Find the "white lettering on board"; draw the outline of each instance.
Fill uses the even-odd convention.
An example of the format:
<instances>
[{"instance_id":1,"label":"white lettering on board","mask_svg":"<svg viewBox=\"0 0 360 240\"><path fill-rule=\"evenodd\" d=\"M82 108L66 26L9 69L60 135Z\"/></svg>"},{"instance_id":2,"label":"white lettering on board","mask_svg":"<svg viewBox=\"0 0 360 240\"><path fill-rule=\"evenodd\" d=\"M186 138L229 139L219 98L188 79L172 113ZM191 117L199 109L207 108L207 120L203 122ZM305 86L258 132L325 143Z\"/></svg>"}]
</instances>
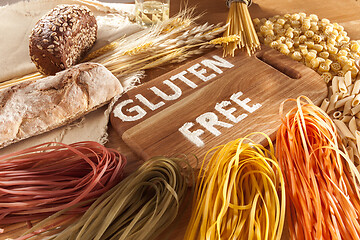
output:
<instances>
[{"instance_id":1,"label":"white lettering on board","mask_svg":"<svg viewBox=\"0 0 360 240\"><path fill-rule=\"evenodd\" d=\"M132 99L128 99L128 100L123 101L116 105L113 111L115 117L119 118L123 121L125 122L130 121L135 121L140 119L146 115L146 111L144 109L137 105L133 107L127 109L126 111L132 113L132 112L136 112L138 114L134 116L129 116L124 114L122 110L122 108L129 104L129 103L133 103L133 101Z\"/></svg>"},{"instance_id":2,"label":"white lettering on board","mask_svg":"<svg viewBox=\"0 0 360 240\"><path fill-rule=\"evenodd\" d=\"M225 68L230 68L234 67L234 65L222 58L218 56L215 55L211 57L218 61L216 61L208 59L202 61L201 64L202 64L207 67L213 70L217 73L220 74L224 72L219 68L217 66Z\"/></svg>"},{"instance_id":3,"label":"white lettering on board","mask_svg":"<svg viewBox=\"0 0 360 240\"><path fill-rule=\"evenodd\" d=\"M204 142L199 138L204 132L203 130L199 129L192 132L189 129L194 126L194 123L190 122L187 122L178 130L189 140L198 147L200 147L204 145Z\"/></svg>"},{"instance_id":4,"label":"white lettering on board","mask_svg":"<svg viewBox=\"0 0 360 240\"><path fill-rule=\"evenodd\" d=\"M235 123L239 123L242 120L248 116L248 115L244 113L237 117L236 118L233 114L236 110L237 109L233 107L228 109L229 110L225 110L224 107L231 105L231 102L229 101L222 101L221 103L217 103L215 107L215 111L216 110L223 115L229 120Z\"/></svg>"},{"instance_id":5,"label":"white lettering on board","mask_svg":"<svg viewBox=\"0 0 360 240\"><path fill-rule=\"evenodd\" d=\"M187 71L183 71L179 73L170 77L171 81L167 80L163 81L163 84L171 88L174 92L174 94L169 95L165 93L155 86L148 89L163 100L157 103L153 103L151 102L141 94L138 94L134 97L137 99L144 105L152 111L156 110L165 105L165 101L172 101L178 99L182 96L182 89L172 82L177 79L178 79L193 89L197 88L199 86L185 76L188 72ZM116 105L113 110L114 116L119 118L124 121L135 121L139 120L148 113L141 107L137 105L124 111L124 107L130 103L133 103L133 100L125 100ZM211 57L214 59L206 59L200 62L201 64L219 74L224 73L219 67L226 68L230 68L234 67L234 65L218 56L215 55ZM207 81L215 77L217 75L213 73L208 76L203 75L207 72L204 68L199 70L195 70L202 66L199 64L194 65L187 70L203 81ZM231 117L231 112L233 108L226 110L222 109L222 110L218 107L220 109L215 109L230 119L234 120L234 117ZM137 112L137 115L133 116L128 116L123 113L127 112ZM247 98L243 101L243 105L247 103ZM247 106L249 109L253 109L251 107ZM240 115L238 119L241 117Z\"/></svg>"},{"instance_id":6,"label":"white lettering on board","mask_svg":"<svg viewBox=\"0 0 360 240\"><path fill-rule=\"evenodd\" d=\"M139 94L138 94L134 97L136 98L146 106L149 108L153 111L159 108L165 104L163 101L158 102L160 103L154 104L152 103L146 99L143 95Z\"/></svg>"},{"instance_id":7,"label":"white lettering on board","mask_svg":"<svg viewBox=\"0 0 360 240\"><path fill-rule=\"evenodd\" d=\"M259 104L256 104L251 107L246 104L252 101L248 98L244 99L245 100L241 100L238 98L244 94L241 92L237 92L239 93L235 93L229 98L232 100L247 111L251 113L260 108L262 105L258 103Z\"/></svg>"},{"instance_id":8,"label":"white lettering on board","mask_svg":"<svg viewBox=\"0 0 360 240\"><path fill-rule=\"evenodd\" d=\"M186 84L190 87L194 89L195 88L197 87L197 84L196 84L184 76L184 75L188 73L186 71L182 71L182 72L175 75L171 77L170 76L170 80L173 80L171 81L178 79L185 83Z\"/></svg>"},{"instance_id":9,"label":"white lettering on board","mask_svg":"<svg viewBox=\"0 0 360 240\"><path fill-rule=\"evenodd\" d=\"M217 76L213 73L208 76L204 76L205 73L207 73L206 69L202 68L202 69L197 71L196 69L197 69L202 66L201 65L197 63L198 64L196 64L191 67L187 69L188 71L196 76L200 79L204 81L205 82Z\"/></svg>"},{"instance_id":10,"label":"white lettering on board","mask_svg":"<svg viewBox=\"0 0 360 240\"><path fill-rule=\"evenodd\" d=\"M174 94L170 95L165 94L165 93L156 87L151 87L150 90L151 90L158 96L162 98L162 99L167 101L174 100L178 99L182 94L182 90L177 86L173 83L168 80L166 80L162 83L170 87L174 92Z\"/></svg>"},{"instance_id":11,"label":"white lettering on board","mask_svg":"<svg viewBox=\"0 0 360 240\"><path fill-rule=\"evenodd\" d=\"M222 127L229 128L233 127L233 124L228 123L218 120L218 116L212 112L207 112L196 118L196 122L198 123L213 135L217 136L221 135L221 131L213 126L218 126ZM199 129L192 131L188 130L195 125L191 122L186 122L183 126L178 129L187 139L193 143L198 147L204 146L205 145L203 141L200 137L204 132L203 130ZM223 108L231 105L231 101L223 101L216 104L215 108L219 113L223 115L229 120L237 124L248 116L248 114L242 114L236 117L232 114L237 110L233 107L226 110ZM251 106L247 105L251 100L248 98L241 100L238 98L244 94L240 90L240 92L235 93L229 98L234 102L248 112L252 113L261 107L262 105L258 103Z\"/></svg>"},{"instance_id":12,"label":"white lettering on board","mask_svg":"<svg viewBox=\"0 0 360 240\"><path fill-rule=\"evenodd\" d=\"M219 136L221 133L218 129L213 126L219 126L227 128L230 128L234 125L224 122L218 120L218 116L214 113L212 112L208 112L206 113L205 113L196 118L196 121L215 136Z\"/></svg>"}]
</instances>

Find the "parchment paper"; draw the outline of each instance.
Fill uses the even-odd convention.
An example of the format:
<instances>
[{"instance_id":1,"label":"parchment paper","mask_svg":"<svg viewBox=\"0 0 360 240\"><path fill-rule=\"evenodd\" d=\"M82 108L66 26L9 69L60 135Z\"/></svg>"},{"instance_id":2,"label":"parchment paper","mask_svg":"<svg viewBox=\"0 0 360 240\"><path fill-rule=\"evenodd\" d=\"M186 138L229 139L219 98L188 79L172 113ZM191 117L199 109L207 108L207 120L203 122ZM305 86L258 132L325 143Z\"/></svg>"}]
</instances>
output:
<instances>
[{"instance_id":1,"label":"parchment paper","mask_svg":"<svg viewBox=\"0 0 360 240\"><path fill-rule=\"evenodd\" d=\"M31 61L28 51L28 41L30 33L33 27L40 18L57 5L62 4L80 4L88 6L93 12L97 19L98 25L98 38L92 50L96 50L110 42L125 35L130 35L143 29L140 26L131 22L134 6L133 4L115 4L101 3L97 1L87 0L32 0L28 1L24 1L0 7L0 81L2 81L22 76L36 71L35 65ZM56 129L38 136L33 137L11 145L0 150L1 155L19 150L45 142L55 141L62 142L67 144L80 141L96 141L104 144L107 140L107 127L109 116L111 106L107 105L85 116L72 124ZM133 82L137 80L137 74L123 79L119 79L126 90Z\"/></svg>"}]
</instances>

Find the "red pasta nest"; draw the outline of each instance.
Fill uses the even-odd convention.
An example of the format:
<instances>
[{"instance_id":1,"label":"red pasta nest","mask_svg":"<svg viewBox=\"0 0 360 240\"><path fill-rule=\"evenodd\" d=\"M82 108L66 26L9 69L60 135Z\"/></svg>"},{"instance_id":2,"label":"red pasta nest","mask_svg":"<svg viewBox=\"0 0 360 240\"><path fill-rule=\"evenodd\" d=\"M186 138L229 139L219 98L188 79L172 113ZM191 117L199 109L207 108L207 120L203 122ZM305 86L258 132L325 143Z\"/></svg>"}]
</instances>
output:
<instances>
[{"instance_id":1,"label":"red pasta nest","mask_svg":"<svg viewBox=\"0 0 360 240\"><path fill-rule=\"evenodd\" d=\"M75 207L66 214L76 214L84 212L95 199L118 183L123 178L123 170L126 163L125 157L115 150L107 148L98 143L88 141L68 145L60 143L46 143L36 146L14 153L0 157L0 224L10 224L44 218L56 212L69 207ZM74 206L81 202L78 206Z\"/></svg>"}]
</instances>

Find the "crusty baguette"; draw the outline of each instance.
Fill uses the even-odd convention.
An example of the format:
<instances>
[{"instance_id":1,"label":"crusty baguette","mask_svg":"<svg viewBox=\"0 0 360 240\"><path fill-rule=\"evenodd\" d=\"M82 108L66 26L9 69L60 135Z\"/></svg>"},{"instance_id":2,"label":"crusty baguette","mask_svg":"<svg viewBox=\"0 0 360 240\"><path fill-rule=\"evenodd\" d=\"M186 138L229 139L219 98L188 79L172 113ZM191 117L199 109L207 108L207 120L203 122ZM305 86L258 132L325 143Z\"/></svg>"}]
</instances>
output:
<instances>
[{"instance_id":1,"label":"crusty baguette","mask_svg":"<svg viewBox=\"0 0 360 240\"><path fill-rule=\"evenodd\" d=\"M121 93L123 89L118 79L102 65L93 63L83 63L58 73L54 76L46 77L36 81L29 81L10 87L0 90L0 148L4 147L10 144L42 133L64 125L73 121L93 110L109 102L115 96Z\"/></svg>"}]
</instances>

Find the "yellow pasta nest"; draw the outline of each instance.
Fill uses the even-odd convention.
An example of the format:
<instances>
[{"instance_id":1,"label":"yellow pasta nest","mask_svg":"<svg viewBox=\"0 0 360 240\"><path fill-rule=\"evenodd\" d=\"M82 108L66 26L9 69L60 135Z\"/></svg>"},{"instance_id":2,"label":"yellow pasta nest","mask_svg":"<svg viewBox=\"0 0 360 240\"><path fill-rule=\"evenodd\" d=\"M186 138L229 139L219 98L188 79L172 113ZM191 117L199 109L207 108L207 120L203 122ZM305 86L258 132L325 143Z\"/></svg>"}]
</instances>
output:
<instances>
[{"instance_id":1,"label":"yellow pasta nest","mask_svg":"<svg viewBox=\"0 0 360 240\"><path fill-rule=\"evenodd\" d=\"M259 19L257 18L253 20L256 31L260 41L264 43L286 55L287 55L313 69L323 76L324 80L327 80L333 76L343 76L345 72L350 71L353 78L357 76L358 70L355 66L354 59L360 58L360 41L351 41L343 27L336 23L331 23L327 18L321 19L314 14L307 15L304 13L295 13L293 14L286 14L282 16L278 15L268 19Z\"/></svg>"}]
</instances>

